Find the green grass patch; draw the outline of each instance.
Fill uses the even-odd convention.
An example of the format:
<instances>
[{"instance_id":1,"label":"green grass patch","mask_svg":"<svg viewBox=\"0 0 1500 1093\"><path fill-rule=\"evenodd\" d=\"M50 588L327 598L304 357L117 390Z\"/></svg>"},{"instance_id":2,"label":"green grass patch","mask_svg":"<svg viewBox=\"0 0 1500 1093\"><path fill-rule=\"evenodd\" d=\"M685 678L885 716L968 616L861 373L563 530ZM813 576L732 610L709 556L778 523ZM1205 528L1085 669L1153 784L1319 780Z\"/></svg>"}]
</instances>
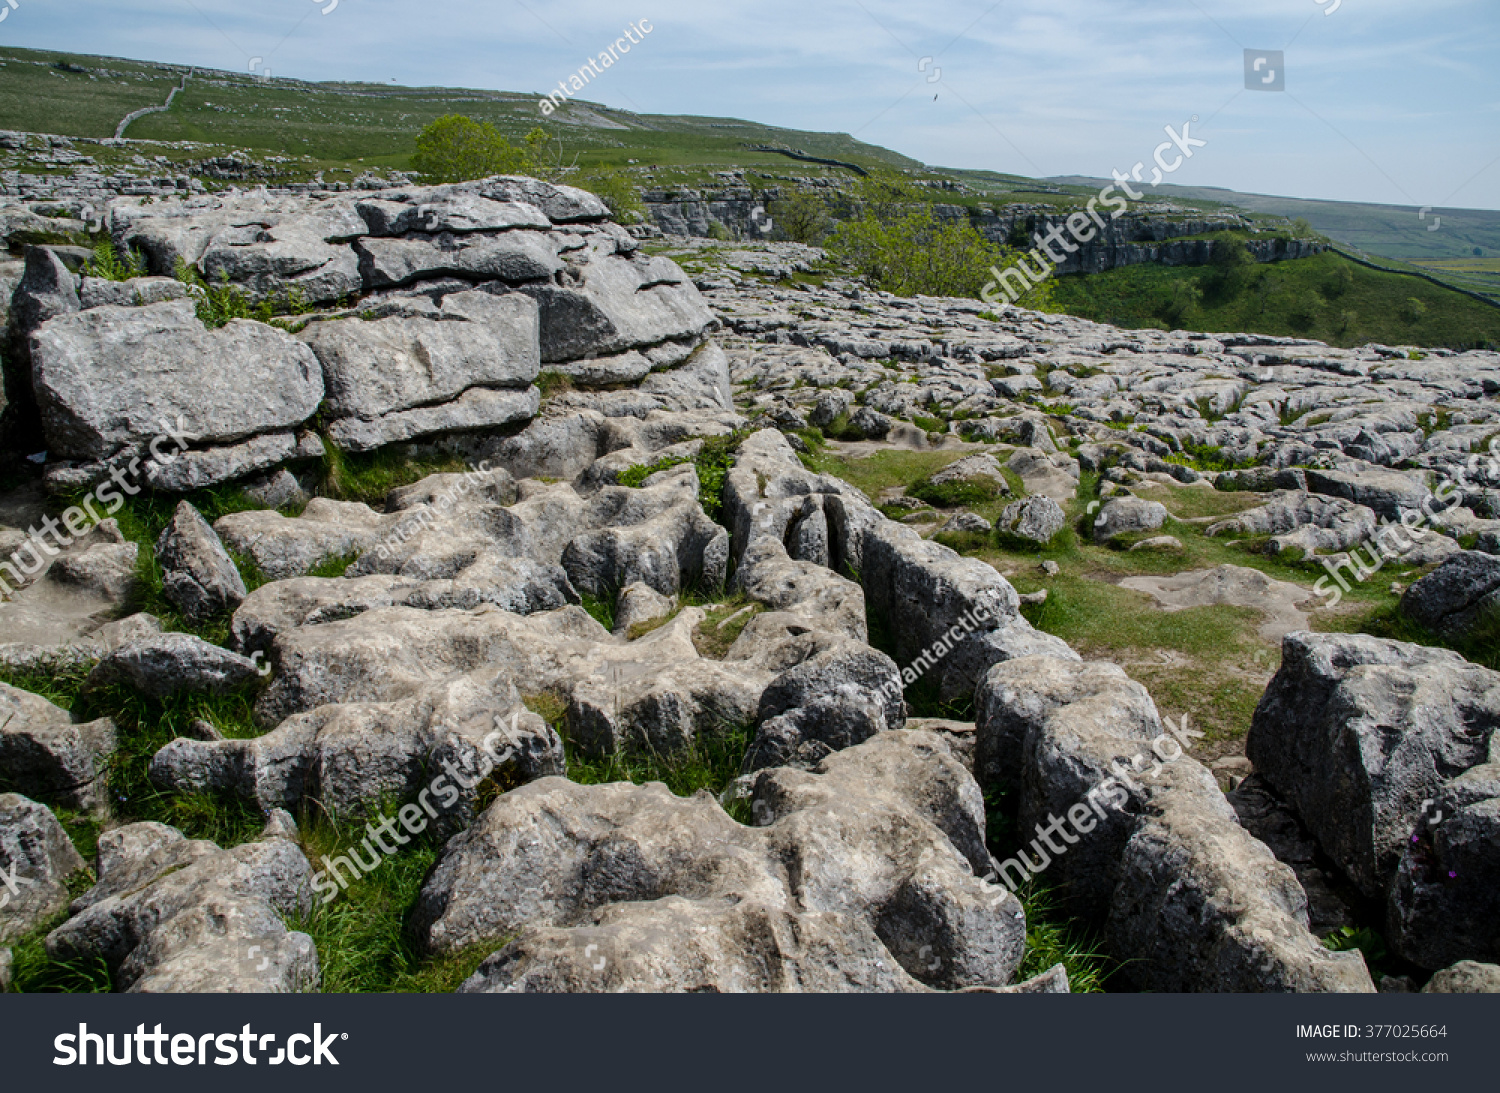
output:
<instances>
[{"instance_id":1,"label":"green grass patch","mask_svg":"<svg viewBox=\"0 0 1500 1093\"><path fill-rule=\"evenodd\" d=\"M109 716L118 727L120 745L104 775L104 786L114 817L121 822L156 821L176 827L191 838L208 839L227 847L257 838L265 824L258 808L230 794L182 795L163 793L150 783L147 772L151 760L160 749L186 732L193 720L205 720L227 738L252 738L261 734L252 714L259 681L223 695L183 694L160 700L146 698L118 683L85 690L83 669L52 673L0 671L0 682L39 694L67 710L82 722ZM97 830L78 817L71 827L86 840L97 838ZM8 789L6 777L0 772L0 790Z\"/></svg>"},{"instance_id":2,"label":"green grass patch","mask_svg":"<svg viewBox=\"0 0 1500 1093\"><path fill-rule=\"evenodd\" d=\"M802 456L803 464L815 472L839 477L864 493L873 501L885 490L895 487L905 489L929 477L968 453L948 451L932 452L917 452L887 449L863 457L852 457L829 453Z\"/></svg>"},{"instance_id":3,"label":"green grass patch","mask_svg":"<svg viewBox=\"0 0 1500 1093\"><path fill-rule=\"evenodd\" d=\"M955 480L934 484L930 477L919 482L907 490L908 495L937 508L971 508L992 505L1002 497L1003 491L1000 484L987 477Z\"/></svg>"},{"instance_id":4,"label":"green grass patch","mask_svg":"<svg viewBox=\"0 0 1500 1093\"><path fill-rule=\"evenodd\" d=\"M724 490L728 474L740 445L750 434L748 430L741 430L727 435L703 438L699 453L690 459L682 456L666 457L649 464L636 464L622 471L617 478L617 484L639 489L650 476L663 470L690 462L694 463L699 479L699 501L705 512L712 519L722 523Z\"/></svg>"},{"instance_id":5,"label":"green grass patch","mask_svg":"<svg viewBox=\"0 0 1500 1093\"><path fill-rule=\"evenodd\" d=\"M737 594L727 601L709 608L703 621L695 628L692 639L700 655L709 659L722 660L751 621L764 610L763 605L748 602L742 594Z\"/></svg>"},{"instance_id":6,"label":"green grass patch","mask_svg":"<svg viewBox=\"0 0 1500 1093\"><path fill-rule=\"evenodd\" d=\"M373 453L345 453L325 440L322 474L317 491L320 495L336 500L361 502L383 512L388 495L393 490L413 484L435 474L466 473L470 468L458 457L415 458L409 449L398 444Z\"/></svg>"},{"instance_id":7,"label":"green grass patch","mask_svg":"<svg viewBox=\"0 0 1500 1093\"><path fill-rule=\"evenodd\" d=\"M1014 977L1017 983L1042 973L1061 963L1068 973L1071 992L1075 994L1104 993L1111 978L1119 968L1116 962L1102 952L1100 938L1065 915L1053 890L1041 887L1034 880L1017 893L1026 915L1026 950L1021 964Z\"/></svg>"},{"instance_id":8,"label":"green grass patch","mask_svg":"<svg viewBox=\"0 0 1500 1093\"><path fill-rule=\"evenodd\" d=\"M309 915L290 918L289 927L308 933L317 945L322 971L322 990L326 993L425 993L454 991L486 957L504 946L499 942L436 958L423 955L410 928L410 918L425 879L442 850L439 840L426 832L381 861L376 869L358 878L332 902L318 905ZM316 868L324 855L332 857L360 844L365 836L362 827L339 826L322 819L301 826L308 855Z\"/></svg>"},{"instance_id":9,"label":"green grass patch","mask_svg":"<svg viewBox=\"0 0 1500 1093\"><path fill-rule=\"evenodd\" d=\"M113 977L105 960L100 957L86 957L56 961L48 955L45 946L45 936L68 919L66 911L12 945L14 980L13 990L18 993L62 993L79 994L110 993L114 990Z\"/></svg>"}]
</instances>

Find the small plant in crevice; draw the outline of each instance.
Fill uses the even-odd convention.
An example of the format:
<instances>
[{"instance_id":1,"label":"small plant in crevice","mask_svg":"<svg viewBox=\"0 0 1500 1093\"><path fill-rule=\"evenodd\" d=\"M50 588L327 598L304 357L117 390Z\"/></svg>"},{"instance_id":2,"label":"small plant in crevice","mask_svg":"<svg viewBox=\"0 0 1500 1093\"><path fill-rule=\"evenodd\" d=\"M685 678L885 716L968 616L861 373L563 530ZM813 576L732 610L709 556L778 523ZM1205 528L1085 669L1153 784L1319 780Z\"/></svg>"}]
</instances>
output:
<instances>
[{"instance_id":1,"label":"small plant in crevice","mask_svg":"<svg viewBox=\"0 0 1500 1093\"><path fill-rule=\"evenodd\" d=\"M147 266L144 256L137 250L118 248L111 242L105 241L95 247L92 256L84 265L81 271L84 276L118 282L146 276Z\"/></svg>"},{"instance_id":2,"label":"small plant in crevice","mask_svg":"<svg viewBox=\"0 0 1500 1093\"><path fill-rule=\"evenodd\" d=\"M661 471L690 462L694 464L699 480L699 501L706 514L717 522L722 522L724 490L728 475L739 447L750 434L748 430L740 430L729 434L703 438L699 452L695 457L679 456L666 457L647 464L635 464L620 472L616 480L618 485L639 489L650 476Z\"/></svg>"}]
</instances>

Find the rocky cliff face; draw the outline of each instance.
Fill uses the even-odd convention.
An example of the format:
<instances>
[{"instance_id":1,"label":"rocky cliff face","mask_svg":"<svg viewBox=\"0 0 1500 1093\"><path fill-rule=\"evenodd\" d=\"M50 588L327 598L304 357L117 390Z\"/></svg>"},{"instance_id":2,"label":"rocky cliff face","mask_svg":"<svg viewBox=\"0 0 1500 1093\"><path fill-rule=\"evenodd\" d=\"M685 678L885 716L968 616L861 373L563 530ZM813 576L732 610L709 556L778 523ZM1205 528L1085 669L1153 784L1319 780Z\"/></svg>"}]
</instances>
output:
<instances>
[{"instance_id":1,"label":"rocky cliff face","mask_svg":"<svg viewBox=\"0 0 1500 1093\"><path fill-rule=\"evenodd\" d=\"M406 830L432 830L442 847L407 923L425 953L488 952L464 991L643 990L1065 991L1061 968L1023 982L1027 913L1011 891L1021 873L1043 873L1143 989L1373 991L1363 958L1321 945L1308 895L1318 876L1288 830L1387 910L1390 935L1418 966L1492 959L1500 674L1410 645L1294 633L1252 729L1260 796L1226 797L1185 728L1165 722L1147 688L1027 622L1017 590L991 563L937 542L914 497L874 497L798 458L817 422L856 451L961 451L935 488L1006 496L1006 533L1047 542L1070 520L1120 547L1160 532L1167 509L1138 495L1151 480L1210 485L1188 456L1213 448L1256 466L1219 481L1266 495L1234 518L1256 533L1342 551L1463 475L1426 548L1433 562L1461 552L1460 535L1495 553L1500 467L1470 453L1500 431L1500 354L1336 349L1295 339L1124 330L1010 308L995 321L975 301L894 298L845 283L791 288L744 275L817 257L791 244L727 251L697 283L611 222L591 195L518 177L301 200L244 193L111 208L114 238L149 253L154 275L183 262L255 299L302 301L295 315L205 327L191 291L158 276L95 284L45 248L31 250L11 311L25 334L48 485L78 491L115 475L177 508L158 543L127 543L110 520L50 561L21 527L0 529L6 552L46 563L0 613L0 662L14 670L86 673L89 687L159 697L246 689L260 734L234 740L199 722L143 760L158 794L235 796L271 817L260 838L228 850L154 822L124 823L100 841L95 884L45 940L55 960L103 959L122 990L307 990L327 956L284 921L342 893L340 875L381 868L385 846L374 834L320 870L291 814L316 812L373 822L393 799ZM108 717L83 724L43 697L0 684L0 766L19 796L0 798L0 842L49 902L12 922L0 907L0 939L23 935L61 907L61 879L76 871L49 807L130 808L108 792L129 740ZM708 746L738 748L724 794L677 798L660 785L578 785L571 763ZM322 460L377 450L394 460L442 452L472 467L429 476L370 504L317 496ZM183 618L213 614L222 646L144 616L114 619L133 598L138 549L150 549ZM248 506L208 524L180 496L212 484L243 488ZM1458 600L1491 595L1486 569L1476 579L1438 581L1444 619L1475 620ZM906 701L918 680L972 721L915 722ZM988 848L998 819L1031 843L996 861ZM66 593L74 607L64 630L37 622ZM983 516L951 512L953 529L988 535ZM274 958L256 965L236 958L252 935ZM237 924L221 937L201 927L226 906ZM1100 477L1098 505L1078 493L1084 474ZM1381 778L1336 778L1363 763ZM235 558L264 582L236 581ZM1413 804L1441 800L1439 822Z\"/></svg>"},{"instance_id":2,"label":"rocky cliff face","mask_svg":"<svg viewBox=\"0 0 1500 1093\"><path fill-rule=\"evenodd\" d=\"M1165 210L1157 206L1148 211L1131 210L1115 220L1106 219L1106 227L1087 243L1075 244L1067 237L1073 250L1056 267L1060 274L1093 273L1144 263L1171 265L1207 265L1212 259L1213 239L1190 238L1228 230L1250 231L1251 223L1234 213L1211 215L1187 208ZM710 238L716 224L736 238L757 242L775 237L774 219L767 207L782 193L779 188L757 193L746 187L729 185L712 191L648 189L642 193L653 224L667 234ZM975 210L959 205L936 205L936 214L942 218L967 221L994 243L1030 250L1038 233L1045 235L1055 227L1065 231L1066 216L1059 216L1053 206L1018 203L994 208L985 205ZM1327 249L1325 244L1309 240L1251 238L1247 244L1256 261L1271 262L1315 256Z\"/></svg>"}]
</instances>

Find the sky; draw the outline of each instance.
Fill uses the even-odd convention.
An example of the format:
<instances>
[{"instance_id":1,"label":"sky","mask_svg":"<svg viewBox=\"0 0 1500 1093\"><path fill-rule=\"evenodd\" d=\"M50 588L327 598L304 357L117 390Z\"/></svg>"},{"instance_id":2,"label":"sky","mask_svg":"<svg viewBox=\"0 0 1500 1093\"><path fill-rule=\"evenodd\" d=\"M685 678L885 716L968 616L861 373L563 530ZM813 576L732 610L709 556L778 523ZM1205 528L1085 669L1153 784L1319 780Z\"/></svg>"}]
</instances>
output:
<instances>
[{"instance_id":1,"label":"sky","mask_svg":"<svg viewBox=\"0 0 1500 1093\"><path fill-rule=\"evenodd\" d=\"M933 165L985 169L1031 176L1104 175L1150 162L1168 127L1205 142L1170 175L1170 182L1297 197L1421 206L1500 209L1500 0L930 0L756 0L443 0L17 0L0 25L2 43L297 77L540 92L555 85L644 19L651 29L624 59L591 84L585 98L637 112L738 117L795 129L846 132ZM1281 51L1280 72L1270 57L1249 76L1245 51Z\"/></svg>"}]
</instances>

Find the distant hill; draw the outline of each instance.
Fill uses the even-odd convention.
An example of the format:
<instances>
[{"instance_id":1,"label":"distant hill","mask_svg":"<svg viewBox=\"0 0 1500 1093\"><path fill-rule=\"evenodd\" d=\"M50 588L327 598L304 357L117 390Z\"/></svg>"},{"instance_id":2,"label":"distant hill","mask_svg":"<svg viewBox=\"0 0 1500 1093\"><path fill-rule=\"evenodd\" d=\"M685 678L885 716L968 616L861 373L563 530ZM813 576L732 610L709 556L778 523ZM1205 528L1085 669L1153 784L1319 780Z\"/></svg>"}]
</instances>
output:
<instances>
[{"instance_id":1,"label":"distant hill","mask_svg":"<svg viewBox=\"0 0 1500 1093\"><path fill-rule=\"evenodd\" d=\"M1316 200L1243 193L1221 188L1164 185L1160 190L1173 196L1230 205L1257 214L1306 219L1313 228L1358 253L1387 260L1393 268L1416 267L1458 286L1500 298L1500 211L1447 208L1424 210L1415 207ZM1103 186L1109 181L1069 175L1044 181L1061 186Z\"/></svg>"}]
</instances>

